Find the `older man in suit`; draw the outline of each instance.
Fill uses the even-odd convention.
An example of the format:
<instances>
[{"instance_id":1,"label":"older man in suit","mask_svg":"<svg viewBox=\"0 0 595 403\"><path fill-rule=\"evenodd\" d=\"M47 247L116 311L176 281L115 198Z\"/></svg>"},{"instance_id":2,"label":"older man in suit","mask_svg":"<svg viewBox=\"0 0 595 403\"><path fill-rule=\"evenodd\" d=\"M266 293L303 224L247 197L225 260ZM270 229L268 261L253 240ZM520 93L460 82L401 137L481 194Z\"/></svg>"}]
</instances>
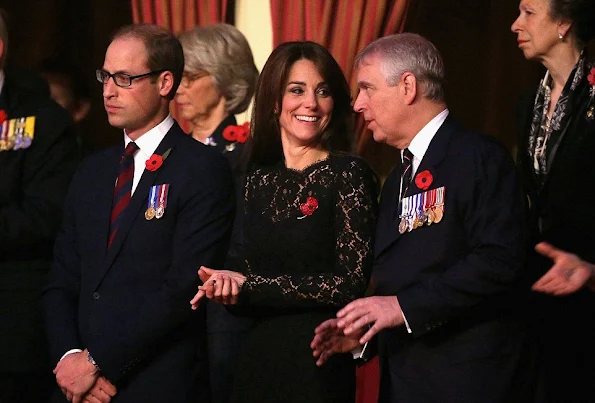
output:
<instances>
[{"instance_id":1,"label":"older man in suit","mask_svg":"<svg viewBox=\"0 0 595 403\"><path fill-rule=\"evenodd\" d=\"M416 34L398 34L379 39L364 49L356 61L359 94L353 108L363 114L375 139L401 150L402 160L387 179L382 193L376 238L373 276L375 296L356 300L338 312L337 317L318 326L312 345L321 365L332 353L346 351L369 342L376 333L381 370L380 402L511 402L520 400L519 373L523 328L515 318L516 289L522 274L524 242L524 212L513 161L492 139L462 129L449 115L443 92L443 64L440 54L430 42Z\"/></svg>"},{"instance_id":2,"label":"older man in suit","mask_svg":"<svg viewBox=\"0 0 595 403\"><path fill-rule=\"evenodd\" d=\"M53 243L60 224L62 203L78 161L78 150L71 122L66 112L50 99L47 87L41 78L13 69L4 69L8 49L7 25L0 9L0 241L0 402L45 403L54 388L43 328L39 299L51 265Z\"/></svg>"},{"instance_id":3,"label":"older man in suit","mask_svg":"<svg viewBox=\"0 0 595 403\"><path fill-rule=\"evenodd\" d=\"M67 399L76 402L86 399L92 402L113 400L120 403L183 402L196 400L192 395L197 346L204 325L189 307L188 302L198 286L197 268L203 264L220 265L225 255L234 215L233 175L225 158L185 134L168 113L169 104L180 82L184 63L181 45L170 32L154 25L132 25L121 29L108 47L103 67L95 73L103 86L104 105L111 125L124 130L124 143L88 158L76 174L67 197L63 226L56 243L54 264L43 300L52 353L57 363L55 371L57 381Z\"/></svg>"}]
</instances>

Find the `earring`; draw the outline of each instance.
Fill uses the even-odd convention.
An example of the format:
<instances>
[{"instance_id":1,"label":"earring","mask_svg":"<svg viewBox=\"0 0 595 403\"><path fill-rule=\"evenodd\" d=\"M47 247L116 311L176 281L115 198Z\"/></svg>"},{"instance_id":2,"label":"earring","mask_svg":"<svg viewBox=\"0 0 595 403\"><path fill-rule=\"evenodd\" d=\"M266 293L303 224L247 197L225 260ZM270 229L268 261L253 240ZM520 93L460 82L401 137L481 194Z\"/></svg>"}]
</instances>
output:
<instances>
[{"instance_id":1,"label":"earring","mask_svg":"<svg viewBox=\"0 0 595 403\"><path fill-rule=\"evenodd\" d=\"M563 40L564 38L564 36L560 31L558 35L559 40Z\"/></svg>"}]
</instances>

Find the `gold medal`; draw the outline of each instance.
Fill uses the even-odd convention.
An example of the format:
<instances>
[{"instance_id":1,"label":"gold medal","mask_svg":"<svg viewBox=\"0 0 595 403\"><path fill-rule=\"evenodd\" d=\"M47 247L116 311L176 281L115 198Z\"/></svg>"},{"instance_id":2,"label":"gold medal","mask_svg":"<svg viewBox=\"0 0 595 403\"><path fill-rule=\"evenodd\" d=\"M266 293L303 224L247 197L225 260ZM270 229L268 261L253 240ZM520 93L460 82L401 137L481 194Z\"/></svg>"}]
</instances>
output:
<instances>
[{"instance_id":1,"label":"gold medal","mask_svg":"<svg viewBox=\"0 0 595 403\"><path fill-rule=\"evenodd\" d=\"M425 213L426 217L426 222L428 226L435 222L435 214L431 208L428 208Z\"/></svg>"},{"instance_id":2,"label":"gold medal","mask_svg":"<svg viewBox=\"0 0 595 403\"><path fill-rule=\"evenodd\" d=\"M156 213L156 211L153 207L149 207L146 211L145 213L145 217L147 220L151 220L155 217Z\"/></svg>"},{"instance_id":3,"label":"gold medal","mask_svg":"<svg viewBox=\"0 0 595 403\"><path fill-rule=\"evenodd\" d=\"M400 222L399 225L398 230L399 228L399 233L402 234L406 232L408 228L408 224L406 218L403 217Z\"/></svg>"},{"instance_id":4,"label":"gold medal","mask_svg":"<svg viewBox=\"0 0 595 403\"><path fill-rule=\"evenodd\" d=\"M155 213L155 217L158 219L162 218L164 214L165 210L163 205L160 205L157 209Z\"/></svg>"},{"instance_id":5,"label":"gold medal","mask_svg":"<svg viewBox=\"0 0 595 403\"><path fill-rule=\"evenodd\" d=\"M424 220L422 216L418 216L414 219L413 228L415 229L420 228L422 225L423 227Z\"/></svg>"},{"instance_id":6,"label":"gold medal","mask_svg":"<svg viewBox=\"0 0 595 403\"><path fill-rule=\"evenodd\" d=\"M434 214L435 216L434 221L435 223L439 223L442 220L443 216L443 206L436 206L434 210Z\"/></svg>"}]
</instances>

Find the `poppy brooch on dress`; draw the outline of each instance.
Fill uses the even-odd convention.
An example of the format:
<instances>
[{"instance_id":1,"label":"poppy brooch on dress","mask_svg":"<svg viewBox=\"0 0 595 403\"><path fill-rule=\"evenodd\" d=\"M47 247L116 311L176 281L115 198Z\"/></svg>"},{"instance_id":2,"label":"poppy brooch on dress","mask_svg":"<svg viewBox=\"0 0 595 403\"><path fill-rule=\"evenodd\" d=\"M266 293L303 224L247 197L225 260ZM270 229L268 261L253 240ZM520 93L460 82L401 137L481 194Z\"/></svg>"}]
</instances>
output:
<instances>
[{"instance_id":1,"label":"poppy brooch on dress","mask_svg":"<svg viewBox=\"0 0 595 403\"><path fill-rule=\"evenodd\" d=\"M146 160L145 165L146 169L152 172L153 172L159 169L171 151L171 147L162 155L154 154Z\"/></svg>"},{"instance_id":2,"label":"poppy brooch on dress","mask_svg":"<svg viewBox=\"0 0 595 403\"><path fill-rule=\"evenodd\" d=\"M304 216L298 217L298 219L302 219L313 214L318 207L318 200L314 197L311 196L306 199L306 202L301 204L300 206L300 210L303 215Z\"/></svg>"},{"instance_id":3,"label":"poppy brooch on dress","mask_svg":"<svg viewBox=\"0 0 595 403\"><path fill-rule=\"evenodd\" d=\"M591 102L592 104L595 97L595 67L592 67L588 76L587 77L588 82L590 86L589 92L590 91ZM588 121L592 120L595 116L595 105L591 105L587 112L586 117Z\"/></svg>"},{"instance_id":4,"label":"poppy brooch on dress","mask_svg":"<svg viewBox=\"0 0 595 403\"><path fill-rule=\"evenodd\" d=\"M245 122L244 124L236 126L237 125L230 125L226 127L223 131L222 135L224 139L231 143L226 146L226 151L233 151L235 148L235 143L239 143L242 144L246 142L249 136L250 128L249 122Z\"/></svg>"},{"instance_id":5,"label":"poppy brooch on dress","mask_svg":"<svg viewBox=\"0 0 595 403\"><path fill-rule=\"evenodd\" d=\"M433 181L433 177L430 171L428 170L424 170L416 175L415 178L415 183L417 187L421 190L427 190L431 185Z\"/></svg>"}]
</instances>

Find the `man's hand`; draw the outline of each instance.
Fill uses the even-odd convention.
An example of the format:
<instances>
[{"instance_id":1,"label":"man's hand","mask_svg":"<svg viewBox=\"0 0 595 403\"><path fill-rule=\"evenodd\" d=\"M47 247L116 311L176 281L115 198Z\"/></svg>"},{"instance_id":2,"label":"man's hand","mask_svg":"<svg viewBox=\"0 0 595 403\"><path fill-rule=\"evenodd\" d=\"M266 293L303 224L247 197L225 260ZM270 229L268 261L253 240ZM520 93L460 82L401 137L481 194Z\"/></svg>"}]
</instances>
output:
<instances>
[{"instance_id":1,"label":"man's hand","mask_svg":"<svg viewBox=\"0 0 595 403\"><path fill-rule=\"evenodd\" d=\"M236 304L237 302L240 289L246 278L243 274L237 272L225 270L215 270L202 266L197 273L204 284L198 287L198 291L190 302L193 309L197 309L200 302L204 297L221 304Z\"/></svg>"},{"instance_id":2,"label":"man's hand","mask_svg":"<svg viewBox=\"0 0 595 403\"><path fill-rule=\"evenodd\" d=\"M370 297L358 299L350 303L337 313L338 322L337 327L344 329L344 333L347 337L362 332L362 328L372 325L358 341L362 345L369 341L382 329L396 327L404 324L404 320L400 305L396 296L374 296Z\"/></svg>"},{"instance_id":3,"label":"man's hand","mask_svg":"<svg viewBox=\"0 0 595 403\"><path fill-rule=\"evenodd\" d=\"M59 362L53 372L56 376L56 380L61 389L69 401L76 403L82 402L82 398L93 386L98 376L98 371L96 367L87 360L87 349L82 352L73 353L66 356Z\"/></svg>"},{"instance_id":4,"label":"man's hand","mask_svg":"<svg viewBox=\"0 0 595 403\"><path fill-rule=\"evenodd\" d=\"M116 395L117 391L116 387L103 376L99 376L93 387L84 395L83 399L83 403L109 403L114 396Z\"/></svg>"},{"instance_id":5,"label":"man's hand","mask_svg":"<svg viewBox=\"0 0 595 403\"><path fill-rule=\"evenodd\" d=\"M545 242L541 242L535 246L535 250L539 253L553 260L554 264L546 274L533 284L532 290L558 296L571 294L577 291L590 281L593 283L595 276L595 266L583 260L576 255L559 249Z\"/></svg>"},{"instance_id":6,"label":"man's hand","mask_svg":"<svg viewBox=\"0 0 595 403\"><path fill-rule=\"evenodd\" d=\"M346 336L341 328L337 326L338 319L329 319L318 326L315 330L315 335L310 345L314 351L312 356L317 357L316 365L321 366L333 355L339 353L346 353L351 351L360 346L359 339L363 334L363 329L360 333L355 333L350 336Z\"/></svg>"}]
</instances>

